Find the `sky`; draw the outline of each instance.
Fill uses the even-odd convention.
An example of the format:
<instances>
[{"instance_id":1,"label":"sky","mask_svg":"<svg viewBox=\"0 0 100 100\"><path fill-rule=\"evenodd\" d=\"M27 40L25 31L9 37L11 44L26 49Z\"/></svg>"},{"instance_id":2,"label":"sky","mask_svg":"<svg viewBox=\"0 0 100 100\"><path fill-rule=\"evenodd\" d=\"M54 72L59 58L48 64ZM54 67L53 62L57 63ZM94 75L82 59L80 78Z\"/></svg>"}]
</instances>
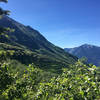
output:
<instances>
[{"instance_id":1,"label":"sky","mask_svg":"<svg viewBox=\"0 0 100 100\"><path fill-rule=\"evenodd\" d=\"M56 45L63 48L70 48L79 46L83 44L91 44L95 45L100 46L100 0L8 0L8 2L7 4L3 3L0 4L1 7L3 7L3 9L7 9L11 11L11 13L10 17L20 22L25 25L29 25L33 28L37 30L51 42Z\"/></svg>"}]
</instances>

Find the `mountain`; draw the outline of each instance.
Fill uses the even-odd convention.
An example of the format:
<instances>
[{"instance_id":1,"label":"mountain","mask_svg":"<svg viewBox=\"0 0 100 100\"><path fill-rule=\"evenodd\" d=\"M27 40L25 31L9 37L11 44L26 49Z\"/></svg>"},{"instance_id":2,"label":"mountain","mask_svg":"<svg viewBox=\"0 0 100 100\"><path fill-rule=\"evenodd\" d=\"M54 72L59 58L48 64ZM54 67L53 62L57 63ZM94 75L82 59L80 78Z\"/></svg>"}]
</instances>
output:
<instances>
[{"instance_id":1,"label":"mountain","mask_svg":"<svg viewBox=\"0 0 100 100\"><path fill-rule=\"evenodd\" d=\"M69 52L69 53L74 55L80 58L82 57L86 57L87 58L89 63L92 63L98 66L100 66L100 47L92 45L86 44L80 46L79 47L71 48L65 48L65 51Z\"/></svg>"},{"instance_id":2,"label":"mountain","mask_svg":"<svg viewBox=\"0 0 100 100\"><path fill-rule=\"evenodd\" d=\"M43 68L51 68L53 67L58 69L62 66L68 66L70 64L74 63L77 59L77 57L70 55L72 54L67 53L62 49L56 46L51 43L36 30L29 26L26 26L18 22L7 16L5 16L1 19L0 20L0 26L7 27L8 27L15 30L14 32L10 33L8 33L8 36L1 36L0 39L0 50L7 52L9 58L12 59L16 59L25 64L34 63L40 67ZM14 53L11 56L10 52Z\"/></svg>"}]
</instances>

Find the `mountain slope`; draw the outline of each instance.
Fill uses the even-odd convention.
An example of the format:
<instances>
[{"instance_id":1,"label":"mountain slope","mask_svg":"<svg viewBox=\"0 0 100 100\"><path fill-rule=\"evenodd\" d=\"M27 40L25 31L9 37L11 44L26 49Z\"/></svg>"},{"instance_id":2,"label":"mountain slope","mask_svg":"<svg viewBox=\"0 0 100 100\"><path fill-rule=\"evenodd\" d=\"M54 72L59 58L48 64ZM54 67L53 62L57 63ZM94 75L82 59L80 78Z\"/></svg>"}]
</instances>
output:
<instances>
[{"instance_id":1,"label":"mountain slope","mask_svg":"<svg viewBox=\"0 0 100 100\"><path fill-rule=\"evenodd\" d=\"M85 44L83 45L78 47L72 48L65 48L65 51L69 52L69 53L74 55L80 58L82 57L86 57L87 58L89 63L92 63L98 66L100 66L100 47L92 45Z\"/></svg>"},{"instance_id":2,"label":"mountain slope","mask_svg":"<svg viewBox=\"0 0 100 100\"><path fill-rule=\"evenodd\" d=\"M56 46L51 43L41 35L38 31L33 29L29 26L25 26L16 21L12 19L7 16L4 16L0 21L0 26L9 27L13 29L15 29L16 30L12 33L8 33L9 37L7 38L5 37L0 39L0 47L4 49L2 50L13 50L17 52L14 52L13 58L17 59L18 61L19 59L24 63L30 63L35 62L33 63L39 64L40 67L49 66L49 65L56 66L57 65L61 66L59 65L68 66L70 64L74 63L77 59L76 57L71 55L72 54L67 53L62 49Z\"/></svg>"}]
</instances>

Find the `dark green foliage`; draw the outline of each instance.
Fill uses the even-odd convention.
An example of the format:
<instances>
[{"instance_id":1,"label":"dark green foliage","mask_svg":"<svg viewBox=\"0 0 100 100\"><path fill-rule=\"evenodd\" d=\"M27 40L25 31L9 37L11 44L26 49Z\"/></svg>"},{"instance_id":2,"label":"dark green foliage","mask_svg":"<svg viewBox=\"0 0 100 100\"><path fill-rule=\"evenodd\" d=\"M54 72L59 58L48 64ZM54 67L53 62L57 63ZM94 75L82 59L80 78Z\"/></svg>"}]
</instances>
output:
<instances>
[{"instance_id":1,"label":"dark green foliage","mask_svg":"<svg viewBox=\"0 0 100 100\"><path fill-rule=\"evenodd\" d=\"M4 2L7 3L9 1L7 0L0 0L0 2Z\"/></svg>"},{"instance_id":2,"label":"dark green foliage","mask_svg":"<svg viewBox=\"0 0 100 100\"><path fill-rule=\"evenodd\" d=\"M9 28L2 27L2 25L0 25L0 40L2 41L4 38L6 40L5 36L6 37L8 37L8 34L7 33L11 32L11 29ZM4 11L1 7L0 10L0 19L5 15L9 15L9 12L11 11L5 10ZM7 3L9 1L5 0L0 0L0 2L4 2Z\"/></svg>"},{"instance_id":3,"label":"dark green foliage","mask_svg":"<svg viewBox=\"0 0 100 100\"><path fill-rule=\"evenodd\" d=\"M99 66L100 66L100 55L99 57L100 53L100 47L95 46L91 45L88 45L86 44L79 47L67 49L66 47L65 51L69 52L69 53L74 55L80 58L82 57L86 57L88 60L87 59L88 63L96 64L94 65Z\"/></svg>"},{"instance_id":4,"label":"dark green foliage","mask_svg":"<svg viewBox=\"0 0 100 100\"><path fill-rule=\"evenodd\" d=\"M97 75L96 66L92 65L88 66L83 63L79 61L77 63L71 66L70 65L70 69L64 69L62 75L60 75L57 77L52 78L50 82L42 83L40 83L40 87L35 98L35 100L41 100L39 99L44 100L99 100L100 98L100 85L99 76Z\"/></svg>"},{"instance_id":5,"label":"dark green foliage","mask_svg":"<svg viewBox=\"0 0 100 100\"><path fill-rule=\"evenodd\" d=\"M9 15L9 12L11 12L7 10L3 10L1 7L0 9L0 15Z\"/></svg>"},{"instance_id":6,"label":"dark green foliage","mask_svg":"<svg viewBox=\"0 0 100 100\"><path fill-rule=\"evenodd\" d=\"M9 15L9 12L11 11L5 10L4 11L1 7L0 10L0 16L5 15ZM9 1L7 0L0 0L0 2L8 3L7 2Z\"/></svg>"},{"instance_id":7,"label":"dark green foliage","mask_svg":"<svg viewBox=\"0 0 100 100\"><path fill-rule=\"evenodd\" d=\"M27 66L26 66L22 64L17 61L13 60L8 60L0 66L0 80L1 78L0 85L0 100L32 100L36 93L38 89L40 81L41 82L48 82L50 78L57 74L55 74L48 72L43 71L36 67L35 66L34 64Z\"/></svg>"},{"instance_id":8,"label":"dark green foliage","mask_svg":"<svg viewBox=\"0 0 100 100\"><path fill-rule=\"evenodd\" d=\"M9 73L8 72L8 68L7 64L3 63L5 64L0 64L0 96L7 88L8 90L9 85L11 85L13 81L13 78L11 74Z\"/></svg>"},{"instance_id":9,"label":"dark green foliage","mask_svg":"<svg viewBox=\"0 0 100 100\"><path fill-rule=\"evenodd\" d=\"M28 66L26 66L22 64L17 61L12 60L8 60L0 66L0 78L2 78L2 80L0 83L0 100L99 100L100 98L100 82L99 78L100 74L98 74L96 66L92 65L86 65L82 62L79 61L74 64L75 65L70 65L70 68L64 69L63 68L63 73L58 75L52 73L46 72L38 68L33 64Z\"/></svg>"}]
</instances>

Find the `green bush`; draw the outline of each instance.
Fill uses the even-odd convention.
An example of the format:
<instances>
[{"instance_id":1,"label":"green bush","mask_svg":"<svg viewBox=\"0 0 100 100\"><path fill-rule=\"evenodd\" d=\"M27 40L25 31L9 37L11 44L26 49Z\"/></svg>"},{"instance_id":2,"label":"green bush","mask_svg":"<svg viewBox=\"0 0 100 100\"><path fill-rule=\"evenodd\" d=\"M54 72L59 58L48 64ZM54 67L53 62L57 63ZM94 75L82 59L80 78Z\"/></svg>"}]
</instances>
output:
<instances>
[{"instance_id":1,"label":"green bush","mask_svg":"<svg viewBox=\"0 0 100 100\"><path fill-rule=\"evenodd\" d=\"M92 65L87 65L79 61L75 64L70 66L70 69L63 69L63 73L57 77L52 78L50 82L44 83L40 83L40 88L38 90L37 94L35 98L37 100L99 100L100 98L100 83L96 74L97 74L96 71L96 66Z\"/></svg>"},{"instance_id":2,"label":"green bush","mask_svg":"<svg viewBox=\"0 0 100 100\"><path fill-rule=\"evenodd\" d=\"M45 72L42 70L36 67L35 66L34 64L30 64L28 67L24 66L19 63L18 65L21 67L16 68L17 64L15 63L18 63L17 61L13 62L13 61L9 63L10 64L6 63L0 65L0 100L99 100L100 98L100 81L99 76L100 76L97 72L97 67L93 65L88 64L90 65L85 64L81 61L76 62L74 65L70 65L70 68L65 68L63 69L63 73L58 75L56 74L53 75L53 73Z\"/></svg>"}]
</instances>

